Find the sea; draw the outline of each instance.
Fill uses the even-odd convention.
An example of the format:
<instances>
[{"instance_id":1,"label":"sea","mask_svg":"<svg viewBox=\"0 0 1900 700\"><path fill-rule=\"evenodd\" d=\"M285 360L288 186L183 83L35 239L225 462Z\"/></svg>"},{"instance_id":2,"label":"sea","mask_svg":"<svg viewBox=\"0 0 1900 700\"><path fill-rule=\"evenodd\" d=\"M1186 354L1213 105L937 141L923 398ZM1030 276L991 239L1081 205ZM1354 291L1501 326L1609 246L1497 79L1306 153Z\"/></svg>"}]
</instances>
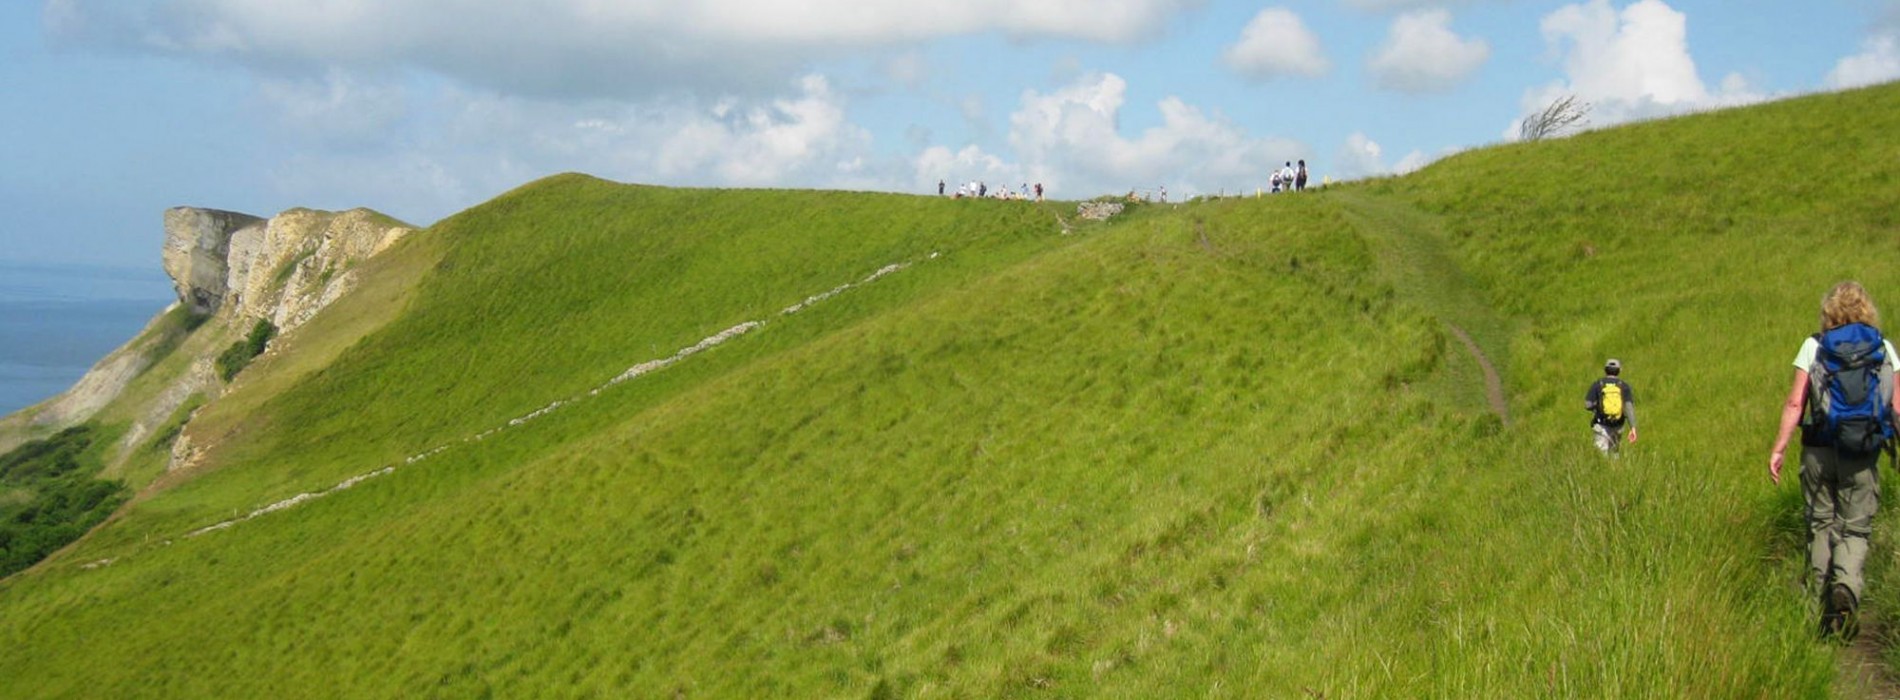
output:
<instances>
[{"instance_id":1,"label":"sea","mask_svg":"<svg viewBox=\"0 0 1900 700\"><path fill-rule=\"evenodd\" d=\"M110 267L69 264L31 264L0 261L0 417L50 398L70 387L104 356L136 336L153 317L175 299L170 280L159 268Z\"/></svg>"}]
</instances>

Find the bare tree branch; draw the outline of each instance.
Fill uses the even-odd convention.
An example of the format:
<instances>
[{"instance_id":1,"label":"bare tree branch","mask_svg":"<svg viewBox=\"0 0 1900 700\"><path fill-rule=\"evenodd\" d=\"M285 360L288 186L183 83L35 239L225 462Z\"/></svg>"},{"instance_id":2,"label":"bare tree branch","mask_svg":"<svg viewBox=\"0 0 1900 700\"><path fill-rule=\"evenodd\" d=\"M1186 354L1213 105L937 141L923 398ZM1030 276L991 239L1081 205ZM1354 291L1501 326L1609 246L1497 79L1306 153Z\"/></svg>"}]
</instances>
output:
<instances>
[{"instance_id":1,"label":"bare tree branch","mask_svg":"<svg viewBox=\"0 0 1900 700\"><path fill-rule=\"evenodd\" d=\"M1533 141L1560 136L1567 130L1579 129L1586 124L1591 105L1581 101L1574 95L1566 95L1547 106L1538 113L1528 116L1520 123L1519 136L1522 141Z\"/></svg>"}]
</instances>

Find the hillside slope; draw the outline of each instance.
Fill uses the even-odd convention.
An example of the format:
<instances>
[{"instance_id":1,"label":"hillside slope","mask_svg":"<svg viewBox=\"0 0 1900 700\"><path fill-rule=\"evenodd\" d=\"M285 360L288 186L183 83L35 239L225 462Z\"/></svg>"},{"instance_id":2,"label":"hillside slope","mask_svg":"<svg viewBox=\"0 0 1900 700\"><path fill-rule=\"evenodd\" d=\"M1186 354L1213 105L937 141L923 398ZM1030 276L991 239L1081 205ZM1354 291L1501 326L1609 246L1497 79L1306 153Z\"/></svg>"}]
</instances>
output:
<instances>
[{"instance_id":1,"label":"hillside slope","mask_svg":"<svg viewBox=\"0 0 1900 700\"><path fill-rule=\"evenodd\" d=\"M1145 208L1065 235L1059 206L859 194L665 190L564 175L528 185L426 231L439 256L395 318L321 362L268 358L248 381L273 390L207 410L185 430L205 456L69 552L0 585L0 675L22 697L92 696L1257 697L1817 697L1846 690L1799 597L1798 495L1768 487L1761 468L1791 356L1826 285L1854 276L1885 302L1900 273L1879 254L1894 248L1896 88L1878 88L1467 153L1413 175L1305 195ZM1638 389L1644 440L1612 463L1590 451L1578 396L1612 354ZM1830 178L1793 183L1768 166L1793 151ZM1497 375L1504 406L1487 401L1485 364ZM1900 590L1884 557L1874 590Z\"/></svg>"}]
</instances>

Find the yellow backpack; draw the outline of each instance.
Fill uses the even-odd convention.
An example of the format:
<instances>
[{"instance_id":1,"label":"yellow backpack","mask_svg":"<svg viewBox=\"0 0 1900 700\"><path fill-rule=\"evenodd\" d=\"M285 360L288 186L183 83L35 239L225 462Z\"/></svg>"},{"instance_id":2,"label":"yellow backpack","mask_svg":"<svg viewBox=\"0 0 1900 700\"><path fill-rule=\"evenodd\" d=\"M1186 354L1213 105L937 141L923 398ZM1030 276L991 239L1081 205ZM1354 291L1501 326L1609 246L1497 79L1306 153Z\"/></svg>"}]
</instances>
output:
<instances>
[{"instance_id":1,"label":"yellow backpack","mask_svg":"<svg viewBox=\"0 0 1900 700\"><path fill-rule=\"evenodd\" d=\"M1599 404L1599 411L1604 423L1613 426L1622 424L1624 420L1624 399L1621 386L1618 382L1606 382L1601 389L1601 396Z\"/></svg>"}]
</instances>

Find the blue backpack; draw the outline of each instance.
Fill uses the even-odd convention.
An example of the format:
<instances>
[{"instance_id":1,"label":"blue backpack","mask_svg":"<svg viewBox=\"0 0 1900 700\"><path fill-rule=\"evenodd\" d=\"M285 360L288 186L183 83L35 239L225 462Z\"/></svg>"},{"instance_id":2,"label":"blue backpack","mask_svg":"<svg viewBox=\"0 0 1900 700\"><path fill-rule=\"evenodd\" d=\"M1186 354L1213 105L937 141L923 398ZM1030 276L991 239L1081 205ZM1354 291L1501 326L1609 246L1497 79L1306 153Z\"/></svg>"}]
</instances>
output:
<instances>
[{"instance_id":1,"label":"blue backpack","mask_svg":"<svg viewBox=\"0 0 1900 700\"><path fill-rule=\"evenodd\" d=\"M1815 443L1832 446L1845 455L1877 454L1895 436L1892 411L1893 374L1888 366L1883 339L1878 329L1854 322L1815 335L1820 347L1810 374L1810 417L1806 429L1820 434L1809 436Z\"/></svg>"}]
</instances>

